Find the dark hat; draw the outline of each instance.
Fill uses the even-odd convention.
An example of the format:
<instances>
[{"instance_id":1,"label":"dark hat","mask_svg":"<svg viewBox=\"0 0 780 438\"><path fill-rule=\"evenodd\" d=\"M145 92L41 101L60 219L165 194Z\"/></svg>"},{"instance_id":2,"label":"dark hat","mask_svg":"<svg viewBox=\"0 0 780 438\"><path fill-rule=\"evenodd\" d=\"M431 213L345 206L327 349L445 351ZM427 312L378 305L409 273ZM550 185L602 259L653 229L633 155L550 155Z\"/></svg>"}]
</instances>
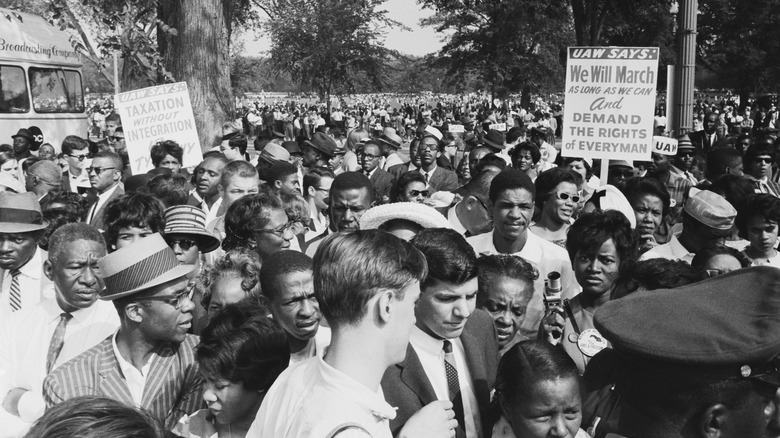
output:
<instances>
[{"instance_id":1,"label":"dark hat","mask_svg":"<svg viewBox=\"0 0 780 438\"><path fill-rule=\"evenodd\" d=\"M505 135L499 131L491 128L483 139L483 143L487 144L488 146L502 150L505 149Z\"/></svg>"},{"instance_id":2,"label":"dark hat","mask_svg":"<svg viewBox=\"0 0 780 438\"><path fill-rule=\"evenodd\" d=\"M329 157L333 157L337 146L336 142L332 138L326 134L320 132L316 132L309 141L307 138L304 143L316 149L324 154Z\"/></svg>"},{"instance_id":3,"label":"dark hat","mask_svg":"<svg viewBox=\"0 0 780 438\"><path fill-rule=\"evenodd\" d=\"M16 135L10 136L13 138L19 137L23 137L29 139L31 142L35 140L32 133L31 133L29 129L24 128L20 128L22 129L19 129Z\"/></svg>"},{"instance_id":4,"label":"dark hat","mask_svg":"<svg viewBox=\"0 0 780 438\"><path fill-rule=\"evenodd\" d=\"M112 300L131 295L185 276L195 269L196 265L180 264L174 252L159 233L155 233L118 250L100 259L98 265L106 287L100 295L100 300Z\"/></svg>"},{"instance_id":5,"label":"dark hat","mask_svg":"<svg viewBox=\"0 0 780 438\"><path fill-rule=\"evenodd\" d=\"M30 150L37 151L44 142L44 137L42 132L40 128L36 126L32 126L28 129L33 137L31 145Z\"/></svg>"},{"instance_id":6,"label":"dark hat","mask_svg":"<svg viewBox=\"0 0 780 438\"><path fill-rule=\"evenodd\" d=\"M147 172L147 173L133 175L127 178L124 182L124 188L126 193L135 193L145 191L147 182L157 176L157 173L151 173Z\"/></svg>"},{"instance_id":7,"label":"dark hat","mask_svg":"<svg viewBox=\"0 0 780 438\"><path fill-rule=\"evenodd\" d=\"M282 145L291 155L295 153L301 153L301 150L297 142L293 141L283 141Z\"/></svg>"},{"instance_id":8,"label":"dark hat","mask_svg":"<svg viewBox=\"0 0 780 438\"><path fill-rule=\"evenodd\" d=\"M538 126L534 126L530 128L531 135L532 134L534 134L542 136L546 136L547 134L547 129L546 127Z\"/></svg>"},{"instance_id":9,"label":"dark hat","mask_svg":"<svg viewBox=\"0 0 780 438\"><path fill-rule=\"evenodd\" d=\"M676 374L715 381L754 377L779 385L780 347L780 276L780 270L766 265L742 269L700 282L672 289L636 292L620 299L607 302L596 311L594 321L596 329L608 339L619 354L640 366L663 373Z\"/></svg>"}]
</instances>

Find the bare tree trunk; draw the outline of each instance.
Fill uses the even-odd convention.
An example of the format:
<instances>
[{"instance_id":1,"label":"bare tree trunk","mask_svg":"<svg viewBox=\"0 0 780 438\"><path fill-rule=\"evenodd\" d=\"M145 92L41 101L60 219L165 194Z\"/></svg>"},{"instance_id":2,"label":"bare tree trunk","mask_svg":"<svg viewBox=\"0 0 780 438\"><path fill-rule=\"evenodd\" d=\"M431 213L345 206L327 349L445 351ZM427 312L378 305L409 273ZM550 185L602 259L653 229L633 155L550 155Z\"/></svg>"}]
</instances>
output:
<instances>
[{"instance_id":1,"label":"bare tree trunk","mask_svg":"<svg viewBox=\"0 0 780 438\"><path fill-rule=\"evenodd\" d=\"M229 44L229 29L231 18L224 15L233 9L225 7L224 2L230 2L234 0L161 0L159 18L177 31L177 35L167 34L158 28L158 45L167 69L177 81L187 82L202 148L204 151L219 143L222 135L221 126L235 117L230 81Z\"/></svg>"}]
</instances>

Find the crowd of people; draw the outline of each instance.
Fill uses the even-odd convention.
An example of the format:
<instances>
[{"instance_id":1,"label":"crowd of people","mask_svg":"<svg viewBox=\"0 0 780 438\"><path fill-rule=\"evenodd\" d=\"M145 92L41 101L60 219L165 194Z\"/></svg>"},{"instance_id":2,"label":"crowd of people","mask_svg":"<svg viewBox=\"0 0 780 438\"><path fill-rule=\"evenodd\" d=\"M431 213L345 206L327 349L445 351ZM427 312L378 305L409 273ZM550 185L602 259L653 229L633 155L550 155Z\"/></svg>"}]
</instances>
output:
<instances>
[{"instance_id":1,"label":"crowd of people","mask_svg":"<svg viewBox=\"0 0 780 438\"><path fill-rule=\"evenodd\" d=\"M780 327L780 258L777 247L780 212L777 131L768 126L732 124L724 134L717 130L723 113L707 112L701 130L680 137L675 155L654 154L647 163L610 160L605 185L592 174L599 164L588 158L562 157L556 145L556 109L534 111L466 99L435 104L404 104L390 111L381 104L322 114L314 109L296 126L296 104L247 112L242 123L225 123L221 143L206 151L197 167L183 168L183 148L173 139L159 141L149 151L154 168L143 174L131 174L120 117L105 116L105 139L96 141L69 134L60 145L39 144L29 128L22 128L0 149L0 436L27 437L497 437L780 437L780 373L775 329Z\"/></svg>"}]
</instances>

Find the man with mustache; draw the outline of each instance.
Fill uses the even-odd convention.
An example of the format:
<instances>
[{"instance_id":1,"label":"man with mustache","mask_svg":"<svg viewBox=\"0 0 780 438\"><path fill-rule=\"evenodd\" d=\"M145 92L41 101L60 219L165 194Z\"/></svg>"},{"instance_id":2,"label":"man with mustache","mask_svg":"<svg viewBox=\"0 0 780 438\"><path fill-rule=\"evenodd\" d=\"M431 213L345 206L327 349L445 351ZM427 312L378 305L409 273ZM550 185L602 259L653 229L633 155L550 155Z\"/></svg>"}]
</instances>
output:
<instances>
[{"instance_id":1,"label":"man with mustache","mask_svg":"<svg viewBox=\"0 0 780 438\"><path fill-rule=\"evenodd\" d=\"M146 410L169 430L183 417L200 409L202 380L195 358L194 350L199 338L188 333L192 325L193 304L187 276L196 266L180 264L174 252L160 234L156 233L122 248L98 260L98 268L105 284L105 290L99 294L101 300L112 301L119 315L120 329L97 345L49 374L43 384L44 398L48 407L75 397L89 395L105 396Z\"/></svg>"},{"instance_id":2,"label":"man with mustache","mask_svg":"<svg viewBox=\"0 0 780 438\"><path fill-rule=\"evenodd\" d=\"M115 309L108 303L97 301L98 293L103 289L103 281L96 275L97 261L106 254L104 239L96 228L80 222L63 225L50 237L48 258L44 263L44 273L52 282L53 296L34 306L15 312L0 324L0 398L4 406L0 413L0 423L13 436L22 435L34 420L42 414L45 406L41 389L44 378L52 370L97 344L115 331L119 324Z\"/></svg>"}]
</instances>

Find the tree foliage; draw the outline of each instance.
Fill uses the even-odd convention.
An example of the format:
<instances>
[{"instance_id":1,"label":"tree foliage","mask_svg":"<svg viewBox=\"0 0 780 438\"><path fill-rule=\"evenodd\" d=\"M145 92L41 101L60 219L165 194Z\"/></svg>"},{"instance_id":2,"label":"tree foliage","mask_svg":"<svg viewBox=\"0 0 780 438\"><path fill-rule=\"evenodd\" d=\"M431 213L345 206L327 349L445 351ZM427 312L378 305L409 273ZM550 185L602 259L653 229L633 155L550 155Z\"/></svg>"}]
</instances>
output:
<instances>
[{"instance_id":1,"label":"tree foliage","mask_svg":"<svg viewBox=\"0 0 780 438\"><path fill-rule=\"evenodd\" d=\"M387 17L387 11L379 9L385 0L266 0L261 7L270 18L264 26L271 40L270 60L274 71L288 73L293 80L311 87L323 98L328 98L332 92L353 92L358 78L367 81L376 89L381 89L389 60L398 55L381 44L387 28L400 25Z\"/></svg>"},{"instance_id":2,"label":"tree foliage","mask_svg":"<svg viewBox=\"0 0 780 438\"><path fill-rule=\"evenodd\" d=\"M437 12L431 17L422 23L435 26L436 30L449 35L440 53L439 63L447 67L447 75L450 83L462 82L471 75L488 84L495 94L500 95L519 90L528 85L544 89L550 89L562 86L563 72L560 56L563 48L571 42L570 14L566 0L519 0L513 1L491 0L420 0L421 4Z\"/></svg>"},{"instance_id":3,"label":"tree foliage","mask_svg":"<svg viewBox=\"0 0 780 438\"><path fill-rule=\"evenodd\" d=\"M709 0L699 4L700 13L698 17L697 56L699 63L714 74L718 85L724 88L734 88L744 98L751 92L763 92L777 90L776 84L780 79L780 59L777 55L780 51L780 0L752 0L748 2L737 0Z\"/></svg>"}]
</instances>

